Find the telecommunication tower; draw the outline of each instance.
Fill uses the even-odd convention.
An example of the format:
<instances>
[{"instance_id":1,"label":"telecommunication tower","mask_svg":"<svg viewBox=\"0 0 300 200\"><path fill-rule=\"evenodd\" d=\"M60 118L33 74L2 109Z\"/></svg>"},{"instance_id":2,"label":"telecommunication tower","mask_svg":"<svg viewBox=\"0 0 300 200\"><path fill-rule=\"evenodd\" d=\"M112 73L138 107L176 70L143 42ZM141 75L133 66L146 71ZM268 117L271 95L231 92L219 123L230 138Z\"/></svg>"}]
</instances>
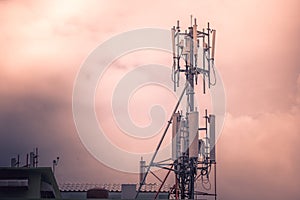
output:
<instances>
[{"instance_id":1,"label":"telecommunication tower","mask_svg":"<svg viewBox=\"0 0 300 200\"><path fill-rule=\"evenodd\" d=\"M171 30L173 60L172 75L172 80L174 83L174 90L179 87L180 81L180 74L184 74L185 78L185 86L169 120L166 128L153 156L149 164L145 165L145 161L141 161L140 185L135 198L138 198L139 193L145 183L148 172L153 173L150 168L157 167L169 170L165 178L162 180L157 177L161 182L162 186L171 172L174 172L175 178L175 183L172 190L173 196L177 199L193 199L199 195L208 195L217 197L216 190L216 167L215 144L215 115L208 115L206 108L204 113L205 123L205 127L199 127L199 115L200 109L195 106L194 98L195 92L195 86L198 82L198 76L202 75L203 94L206 94L206 87L210 87L216 84L216 79L214 65L214 58L216 30L211 29L208 22L207 29L198 30L197 20L191 17L191 25L186 31L182 31L177 20L177 27L173 26ZM172 124L172 155L170 160L155 162L155 158L171 124ZM204 179L208 180L211 175L212 166L214 169L214 193L209 193L195 190L195 184L198 179L202 180ZM178 111L178 107L185 93L186 97L186 110L183 112ZM200 138L199 131L204 131L204 137Z\"/></svg>"}]
</instances>

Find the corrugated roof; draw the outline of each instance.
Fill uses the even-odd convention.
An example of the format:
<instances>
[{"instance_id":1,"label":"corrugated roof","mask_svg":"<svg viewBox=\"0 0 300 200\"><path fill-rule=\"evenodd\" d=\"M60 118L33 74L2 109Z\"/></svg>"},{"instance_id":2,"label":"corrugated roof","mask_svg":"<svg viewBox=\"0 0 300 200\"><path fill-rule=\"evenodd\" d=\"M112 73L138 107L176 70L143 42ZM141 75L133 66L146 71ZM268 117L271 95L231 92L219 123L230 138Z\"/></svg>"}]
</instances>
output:
<instances>
[{"instance_id":1,"label":"corrugated roof","mask_svg":"<svg viewBox=\"0 0 300 200\"><path fill-rule=\"evenodd\" d=\"M60 183L59 186L60 191L65 192L85 192L89 190L89 189L98 188L102 188L107 190L111 192L121 192L121 188L122 184L107 184L87 183ZM160 186L160 184L154 183L149 183L145 185L144 185L141 190L143 192L157 192ZM166 184L162 187L161 192L169 192L171 186L169 185L171 184ZM138 186L137 184L137 188L138 190Z\"/></svg>"}]
</instances>

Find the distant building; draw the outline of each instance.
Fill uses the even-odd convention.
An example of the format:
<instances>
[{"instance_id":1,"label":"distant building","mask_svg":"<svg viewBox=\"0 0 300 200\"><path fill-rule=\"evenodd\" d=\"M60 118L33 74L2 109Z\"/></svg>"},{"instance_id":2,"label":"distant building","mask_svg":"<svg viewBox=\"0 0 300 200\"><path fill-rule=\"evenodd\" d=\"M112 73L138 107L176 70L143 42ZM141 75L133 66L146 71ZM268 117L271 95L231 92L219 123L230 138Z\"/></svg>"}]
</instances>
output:
<instances>
[{"instance_id":1,"label":"distant building","mask_svg":"<svg viewBox=\"0 0 300 200\"><path fill-rule=\"evenodd\" d=\"M35 167L31 168L23 167L0 167L0 199L6 199L10 198L19 199L17 198L24 199L29 199L52 198L61 199L61 194L58 185L52 171L51 167Z\"/></svg>"},{"instance_id":2,"label":"distant building","mask_svg":"<svg viewBox=\"0 0 300 200\"><path fill-rule=\"evenodd\" d=\"M137 191L137 184L102 184L80 183L71 183L57 184L55 177L50 167L0 167L0 199L63 199L67 200L70 199L74 200L77 199L134 199ZM160 186L159 184L153 183L148 183L142 187L141 191L139 194L138 199L154 199ZM169 199L169 195L170 185L164 185L158 195L156 199Z\"/></svg>"}]
</instances>

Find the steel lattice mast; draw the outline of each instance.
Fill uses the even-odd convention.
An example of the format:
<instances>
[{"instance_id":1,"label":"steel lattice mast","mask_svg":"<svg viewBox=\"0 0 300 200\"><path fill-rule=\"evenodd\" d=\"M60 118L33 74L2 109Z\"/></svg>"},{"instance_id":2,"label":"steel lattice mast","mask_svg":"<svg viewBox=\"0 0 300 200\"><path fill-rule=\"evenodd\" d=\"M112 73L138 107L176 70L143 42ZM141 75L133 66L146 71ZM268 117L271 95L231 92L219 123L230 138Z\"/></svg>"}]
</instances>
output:
<instances>
[{"instance_id":1,"label":"steel lattice mast","mask_svg":"<svg viewBox=\"0 0 300 200\"><path fill-rule=\"evenodd\" d=\"M214 72L214 51L216 31L210 28L208 22L207 28L200 31L197 30L196 18L193 25L191 16L191 26L183 32L180 31L179 21L177 21L177 26L171 29L172 39L173 66L172 69L172 79L174 83L174 90L179 87L180 81L180 74L184 74L185 78L185 86L160 141L152 158L148 166L142 163L146 170L141 169L141 176L140 185L136 197L137 198L149 172L151 172L151 167L158 167L169 170L174 172L175 176L175 184L173 190L176 199L194 199L195 194L206 195L212 195L216 197L216 180L214 194L204 193L206 192L195 191L195 183L198 178L209 177L211 167L216 164L215 159L215 115L207 115L207 110L205 110L205 128L199 127L199 109L195 105L194 99L195 91L195 86L198 82L198 75L202 74L203 86L203 92L205 95L206 85L206 81L209 88L216 83L216 79L214 75L214 82L211 81L211 72ZM159 149L172 122L172 163L169 163L169 169L164 162L154 162ZM178 111L178 107L184 95L185 93L187 106L184 114ZM205 131L205 137L199 139L199 131ZM162 183L166 181L169 172ZM216 178L216 173L213 174Z\"/></svg>"}]
</instances>

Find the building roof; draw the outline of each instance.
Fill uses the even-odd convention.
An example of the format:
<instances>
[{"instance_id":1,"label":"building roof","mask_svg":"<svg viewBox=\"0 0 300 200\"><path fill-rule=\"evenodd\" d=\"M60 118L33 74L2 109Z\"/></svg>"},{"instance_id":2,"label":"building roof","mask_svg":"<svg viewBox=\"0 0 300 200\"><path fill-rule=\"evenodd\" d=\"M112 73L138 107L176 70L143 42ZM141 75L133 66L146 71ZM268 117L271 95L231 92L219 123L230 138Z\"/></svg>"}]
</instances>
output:
<instances>
[{"instance_id":1,"label":"building roof","mask_svg":"<svg viewBox=\"0 0 300 200\"><path fill-rule=\"evenodd\" d=\"M121 188L122 184L118 183L119 184L107 184L87 183L60 183L59 186L60 191L63 192L85 192L89 190L90 189L96 188L100 188L108 190L110 192L121 192ZM156 183L148 183L142 187L141 192L157 192L160 186L160 184ZM166 184L162 187L161 192L169 192L170 188L171 188L170 184ZM138 186L137 184L137 188L138 190Z\"/></svg>"}]
</instances>

